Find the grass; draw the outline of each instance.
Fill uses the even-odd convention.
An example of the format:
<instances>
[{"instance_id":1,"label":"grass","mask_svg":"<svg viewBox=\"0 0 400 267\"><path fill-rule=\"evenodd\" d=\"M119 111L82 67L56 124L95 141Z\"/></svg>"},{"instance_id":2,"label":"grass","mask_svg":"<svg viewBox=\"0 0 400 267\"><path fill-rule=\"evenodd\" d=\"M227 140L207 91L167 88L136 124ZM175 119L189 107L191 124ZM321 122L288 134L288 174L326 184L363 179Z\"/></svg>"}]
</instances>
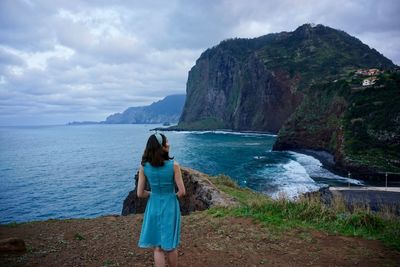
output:
<instances>
[{"instance_id":1,"label":"grass","mask_svg":"<svg viewBox=\"0 0 400 267\"><path fill-rule=\"evenodd\" d=\"M330 206L324 205L318 197L301 198L295 201L290 201L283 198L274 200L264 195L246 188L241 188L227 176L220 175L212 178L211 179L219 189L235 198L239 201L240 205L236 207L226 208L217 207L209 209L206 213L216 217L232 216L253 218L260 222L266 227L275 232L283 232L292 229L303 229L307 230L311 229L323 231L333 234L339 234L347 236L353 236L367 239L380 240L386 245L396 250L400 251L400 222L399 218L387 212L383 213L375 213L369 210L368 206L360 207L354 207L350 210L347 208L342 199L336 197Z\"/></svg>"},{"instance_id":2,"label":"grass","mask_svg":"<svg viewBox=\"0 0 400 267\"><path fill-rule=\"evenodd\" d=\"M79 233L76 233L74 236L75 239L79 240L83 240L86 238L84 237Z\"/></svg>"}]
</instances>

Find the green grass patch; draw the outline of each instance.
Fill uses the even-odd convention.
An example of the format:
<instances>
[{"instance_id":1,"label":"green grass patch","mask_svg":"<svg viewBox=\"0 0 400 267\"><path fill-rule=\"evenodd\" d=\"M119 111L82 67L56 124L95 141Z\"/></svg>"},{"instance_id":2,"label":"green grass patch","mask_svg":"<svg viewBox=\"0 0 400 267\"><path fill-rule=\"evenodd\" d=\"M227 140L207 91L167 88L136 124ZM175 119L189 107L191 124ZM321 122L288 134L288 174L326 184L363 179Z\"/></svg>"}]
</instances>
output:
<instances>
[{"instance_id":1,"label":"green grass patch","mask_svg":"<svg viewBox=\"0 0 400 267\"><path fill-rule=\"evenodd\" d=\"M22 223L18 223L15 221L5 224L2 224L2 226L10 228L12 228L16 227Z\"/></svg>"},{"instance_id":2,"label":"green grass patch","mask_svg":"<svg viewBox=\"0 0 400 267\"><path fill-rule=\"evenodd\" d=\"M75 239L78 240L85 240L85 237L80 234L81 233L76 233L74 236Z\"/></svg>"},{"instance_id":3,"label":"green grass patch","mask_svg":"<svg viewBox=\"0 0 400 267\"><path fill-rule=\"evenodd\" d=\"M325 205L316 197L302 198L295 201L291 201L284 199L274 200L269 197L246 188L241 188L234 183L228 181L229 177L225 176L218 176L211 179L219 189L238 200L240 204L238 207L223 208L219 207L212 208L207 211L208 214L215 217L233 216L242 217L250 217L256 219L271 230L277 232L281 232L292 229L311 229L323 231L333 234L339 234L347 236L355 236L367 239L381 240L386 245L396 250L400 251L400 218L393 216L385 216L382 214L372 212L366 207L356 207L350 211L345 206L343 200L339 199L335 199L333 204L329 207Z\"/></svg>"}]
</instances>

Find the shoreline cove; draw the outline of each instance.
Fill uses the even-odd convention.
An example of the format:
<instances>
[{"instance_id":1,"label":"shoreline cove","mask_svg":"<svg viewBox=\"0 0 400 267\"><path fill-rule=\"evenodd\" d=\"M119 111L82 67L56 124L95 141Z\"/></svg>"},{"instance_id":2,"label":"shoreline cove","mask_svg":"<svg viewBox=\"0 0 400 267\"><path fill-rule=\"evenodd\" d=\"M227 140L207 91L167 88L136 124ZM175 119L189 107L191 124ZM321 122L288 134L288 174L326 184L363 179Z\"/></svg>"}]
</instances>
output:
<instances>
[{"instance_id":1,"label":"shoreline cove","mask_svg":"<svg viewBox=\"0 0 400 267\"><path fill-rule=\"evenodd\" d=\"M148 136L149 129L154 125L111 125L105 126L88 125L83 127L70 127L66 126L13 129L3 129L4 149L0 155L4 164L3 173L5 180L2 193L6 198L2 204L1 223L43 220L50 218L91 218L107 214L118 214L121 210L122 202L131 188L136 169L133 164L139 162L143 147L143 142ZM347 186L348 181L346 177L338 177L321 167L324 162L316 157L291 151L274 151L270 150L275 138L265 133L223 131L219 130L167 134L173 145L173 155L182 166L186 166L212 176L223 174L229 176L239 184L270 196L279 191L283 191L292 196L310 191L316 191L325 184L336 186ZM38 145L34 147L27 146L33 139ZM201 160L191 160L196 155L201 156ZM56 147L52 144L62 139ZM358 181L349 181L356 186Z\"/></svg>"}]
</instances>

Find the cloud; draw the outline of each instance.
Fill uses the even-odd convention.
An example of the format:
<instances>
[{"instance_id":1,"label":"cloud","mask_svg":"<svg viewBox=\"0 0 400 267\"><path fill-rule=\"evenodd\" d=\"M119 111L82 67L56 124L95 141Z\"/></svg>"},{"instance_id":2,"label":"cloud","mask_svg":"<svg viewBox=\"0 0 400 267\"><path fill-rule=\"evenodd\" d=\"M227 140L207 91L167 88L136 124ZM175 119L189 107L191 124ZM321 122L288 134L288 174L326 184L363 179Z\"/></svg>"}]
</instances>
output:
<instances>
[{"instance_id":1,"label":"cloud","mask_svg":"<svg viewBox=\"0 0 400 267\"><path fill-rule=\"evenodd\" d=\"M400 6L399 1L343 1L312 0L295 1L283 0L267 1L257 0L249 1L231 0L211 1L185 1L181 0L161 1L102 1L2 0L0 4L0 124L64 123L71 120L103 120L109 114L122 111L128 107L149 104L170 94L184 93L188 72L203 51L225 39L236 37L255 37L273 32L290 31L307 22L319 23L348 32L399 64L400 22L398 17Z\"/></svg>"}]
</instances>

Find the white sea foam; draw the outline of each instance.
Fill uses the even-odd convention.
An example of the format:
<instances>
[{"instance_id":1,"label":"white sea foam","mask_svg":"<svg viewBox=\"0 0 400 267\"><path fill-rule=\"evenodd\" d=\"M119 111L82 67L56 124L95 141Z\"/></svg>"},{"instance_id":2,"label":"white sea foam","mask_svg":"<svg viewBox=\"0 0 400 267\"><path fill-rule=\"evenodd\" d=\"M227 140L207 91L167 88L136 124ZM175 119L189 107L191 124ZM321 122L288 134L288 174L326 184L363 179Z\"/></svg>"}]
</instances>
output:
<instances>
[{"instance_id":1,"label":"white sea foam","mask_svg":"<svg viewBox=\"0 0 400 267\"><path fill-rule=\"evenodd\" d=\"M306 169L308 174L312 177L321 177L325 179L331 179L340 181L356 185L363 185L363 182L358 180L340 176L335 174L324 168L323 167L322 163L317 159L311 156L291 151L287 151L295 157L296 161L300 163Z\"/></svg>"},{"instance_id":2,"label":"white sea foam","mask_svg":"<svg viewBox=\"0 0 400 267\"><path fill-rule=\"evenodd\" d=\"M294 159L289 159L288 163L280 164L266 164L265 174L272 178L269 180L269 184L277 189L273 192L266 192L273 198L284 197L288 199L295 199L305 193L319 190L324 184L315 182L311 177L317 177L325 179L330 179L356 185L363 185L362 181L340 176L333 173L323 168L322 163L317 159L311 156L291 151L284 151L293 156ZM276 173L276 177L271 176L271 168L276 168L272 173Z\"/></svg>"},{"instance_id":3,"label":"white sea foam","mask_svg":"<svg viewBox=\"0 0 400 267\"><path fill-rule=\"evenodd\" d=\"M279 164L276 166L279 170L279 178L271 180L271 185L276 187L278 190L270 195L274 198L284 197L290 199L294 199L302 194L307 192L316 191L320 189L322 185L315 182L309 175L304 167L300 163L290 159L288 163L283 164Z\"/></svg>"},{"instance_id":4,"label":"white sea foam","mask_svg":"<svg viewBox=\"0 0 400 267\"><path fill-rule=\"evenodd\" d=\"M207 131L173 131L174 133L187 134L207 134L211 133L216 134L228 134L233 135L252 136L267 136L276 137L277 135L265 133L249 132L239 132L229 131L217 130L213 131L209 130Z\"/></svg>"}]
</instances>

